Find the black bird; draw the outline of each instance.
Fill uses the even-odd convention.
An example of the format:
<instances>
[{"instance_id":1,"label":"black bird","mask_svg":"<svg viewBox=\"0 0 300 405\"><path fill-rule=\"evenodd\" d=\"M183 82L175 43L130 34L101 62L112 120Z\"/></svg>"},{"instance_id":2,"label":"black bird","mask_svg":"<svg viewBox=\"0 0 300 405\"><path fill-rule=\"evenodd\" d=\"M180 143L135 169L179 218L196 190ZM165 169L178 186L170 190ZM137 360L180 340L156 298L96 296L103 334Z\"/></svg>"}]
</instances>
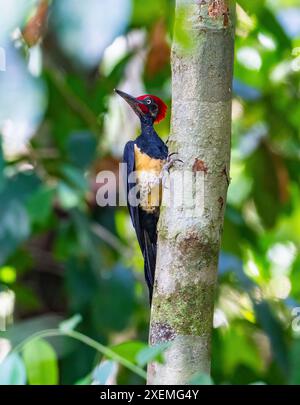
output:
<instances>
[{"instance_id":1,"label":"black bird","mask_svg":"<svg viewBox=\"0 0 300 405\"><path fill-rule=\"evenodd\" d=\"M159 217L161 199L162 183L162 175L165 169L169 169L171 165L168 155L168 148L155 131L153 125L166 117L167 105L159 98L153 95L144 95L137 97L131 96L119 90L114 91L119 95L128 103L139 118L141 123L141 134L133 141L129 141L126 145L124 151L123 160L127 165L127 204L131 218L144 259L144 272L149 291L150 305L152 298L157 248L157 224ZM137 205L131 201L133 186L136 190L136 185L138 190L139 204ZM129 177L134 171L136 176L133 182Z\"/></svg>"}]
</instances>

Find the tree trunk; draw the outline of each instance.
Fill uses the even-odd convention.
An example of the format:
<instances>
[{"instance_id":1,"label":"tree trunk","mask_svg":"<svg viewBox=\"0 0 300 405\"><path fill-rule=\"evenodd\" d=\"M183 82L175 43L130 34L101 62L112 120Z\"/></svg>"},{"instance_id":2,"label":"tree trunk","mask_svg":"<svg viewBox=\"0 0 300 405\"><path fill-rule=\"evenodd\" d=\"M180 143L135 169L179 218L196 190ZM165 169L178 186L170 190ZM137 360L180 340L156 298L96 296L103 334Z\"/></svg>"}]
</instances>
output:
<instances>
[{"instance_id":1,"label":"tree trunk","mask_svg":"<svg viewBox=\"0 0 300 405\"><path fill-rule=\"evenodd\" d=\"M210 355L214 300L214 293L217 277L217 268L229 176L231 133L231 112L234 36L235 1L217 0L176 0L175 32L172 53L172 126L169 141L170 152L177 152L184 163L180 171L191 171L195 177L198 173L203 176L204 188L203 207L191 216L190 208L162 207L159 223L158 236L158 249L155 286L151 313L150 344L154 345L164 342L172 342L165 354L166 362L162 364L153 363L148 366L148 384L187 384L193 375L200 373L210 373ZM197 182L196 188L201 188L201 183Z\"/></svg>"}]
</instances>

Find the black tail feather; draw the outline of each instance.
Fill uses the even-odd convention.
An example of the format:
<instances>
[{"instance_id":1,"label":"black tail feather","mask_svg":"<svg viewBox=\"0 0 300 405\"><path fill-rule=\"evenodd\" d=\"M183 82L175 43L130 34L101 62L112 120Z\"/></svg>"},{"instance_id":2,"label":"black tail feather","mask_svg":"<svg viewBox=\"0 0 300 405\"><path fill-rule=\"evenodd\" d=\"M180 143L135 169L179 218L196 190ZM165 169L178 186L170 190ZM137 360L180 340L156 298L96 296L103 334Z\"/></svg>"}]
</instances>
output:
<instances>
[{"instance_id":1,"label":"black tail feather","mask_svg":"<svg viewBox=\"0 0 300 405\"><path fill-rule=\"evenodd\" d=\"M157 247L156 243L151 242L150 238L147 232L148 231L144 231L144 249L143 253L144 259L144 268L145 278L148 286L149 292L149 298L150 304L151 306L153 290L155 274L156 259Z\"/></svg>"}]
</instances>

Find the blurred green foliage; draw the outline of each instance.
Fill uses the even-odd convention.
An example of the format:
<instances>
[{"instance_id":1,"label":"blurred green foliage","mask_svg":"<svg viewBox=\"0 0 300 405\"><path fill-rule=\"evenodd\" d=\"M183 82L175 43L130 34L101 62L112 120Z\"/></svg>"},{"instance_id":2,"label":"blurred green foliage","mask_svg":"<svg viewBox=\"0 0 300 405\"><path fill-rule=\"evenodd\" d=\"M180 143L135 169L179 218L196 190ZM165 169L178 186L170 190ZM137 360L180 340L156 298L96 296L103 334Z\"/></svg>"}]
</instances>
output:
<instances>
[{"instance_id":1,"label":"blurred green foliage","mask_svg":"<svg viewBox=\"0 0 300 405\"><path fill-rule=\"evenodd\" d=\"M126 141L137 134L138 124L128 113L128 109L114 99L113 88L124 85L133 92L155 93L171 104L169 56L174 12L174 1L114 1L114 6L107 7L108 2L98 2L96 14L94 0L83 1L84 12L80 20L80 5L72 10L58 5L58 0L52 0L47 21L36 10L39 1L28 2L26 7L11 6L5 28L0 31L0 45L6 52L7 71L0 71L0 83L6 86L0 97L0 127L3 135L0 162L0 315L9 328L0 335L0 362L11 346L15 347L33 334L47 329L62 331L60 335L29 341L7 357L0 367L0 383L19 384L88 384L92 382L144 383L141 375L126 367L126 360L140 369L155 356L160 356L164 348L146 349L149 311L143 276L141 255L125 208L98 207L95 200L97 188L96 175L101 170L117 171L122 149ZM231 178L220 259L213 346L212 379L217 384L300 383L300 332L292 329L292 309L300 306L299 255L300 201L299 181L300 177L300 54L299 5L297 0L239 0L237 10L236 54L235 63ZM158 126L158 132L166 139L169 129L169 118ZM104 353L92 342L100 342L114 351L100 362ZM89 340L71 339L64 335L75 329ZM203 384L212 382L207 376L199 375L192 382ZM36 30L37 14L45 31Z\"/></svg>"}]
</instances>

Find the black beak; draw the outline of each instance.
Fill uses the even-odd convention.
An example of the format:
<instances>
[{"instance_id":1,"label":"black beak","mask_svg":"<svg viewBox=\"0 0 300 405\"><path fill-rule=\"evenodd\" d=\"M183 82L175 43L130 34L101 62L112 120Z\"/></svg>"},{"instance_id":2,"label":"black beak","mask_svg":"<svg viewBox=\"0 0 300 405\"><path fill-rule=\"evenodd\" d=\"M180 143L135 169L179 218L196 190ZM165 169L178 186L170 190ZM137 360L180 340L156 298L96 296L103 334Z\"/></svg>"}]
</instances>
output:
<instances>
[{"instance_id":1,"label":"black beak","mask_svg":"<svg viewBox=\"0 0 300 405\"><path fill-rule=\"evenodd\" d=\"M139 106L143 104L140 100L138 100L134 97L124 92L117 89L114 89L114 91L126 101L137 115L139 116L143 113L140 107Z\"/></svg>"}]
</instances>

